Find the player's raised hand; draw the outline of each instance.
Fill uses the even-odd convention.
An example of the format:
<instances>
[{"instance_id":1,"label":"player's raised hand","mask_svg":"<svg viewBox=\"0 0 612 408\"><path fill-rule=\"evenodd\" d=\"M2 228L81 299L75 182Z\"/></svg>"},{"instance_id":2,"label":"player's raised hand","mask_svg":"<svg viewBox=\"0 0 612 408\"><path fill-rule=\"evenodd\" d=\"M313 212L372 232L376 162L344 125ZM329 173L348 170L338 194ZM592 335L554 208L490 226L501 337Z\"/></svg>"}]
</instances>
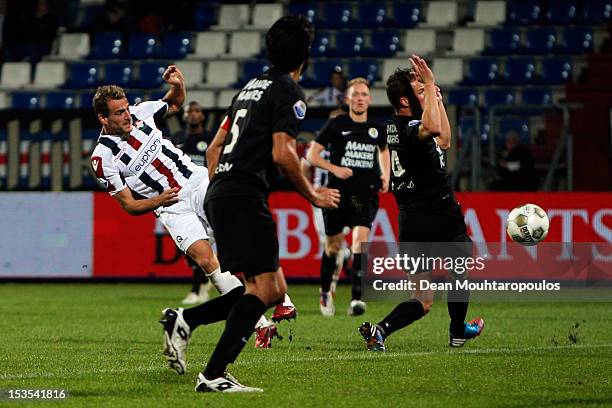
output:
<instances>
[{"instance_id":1,"label":"player's raised hand","mask_svg":"<svg viewBox=\"0 0 612 408\"><path fill-rule=\"evenodd\" d=\"M426 84L431 84L435 83L435 78L433 73L426 63L426 61L417 55L413 54L410 59L409 58L413 70L416 74L419 79Z\"/></svg>"},{"instance_id":2,"label":"player's raised hand","mask_svg":"<svg viewBox=\"0 0 612 408\"><path fill-rule=\"evenodd\" d=\"M315 197L312 203L315 206L321 208L337 208L340 200L340 192L336 189L332 189L324 187L320 187L315 190Z\"/></svg>"},{"instance_id":3,"label":"player's raised hand","mask_svg":"<svg viewBox=\"0 0 612 408\"><path fill-rule=\"evenodd\" d=\"M182 72L174 65L169 65L163 74L162 79L167 83L171 85L180 85L184 83L184 78Z\"/></svg>"},{"instance_id":4,"label":"player's raised hand","mask_svg":"<svg viewBox=\"0 0 612 408\"><path fill-rule=\"evenodd\" d=\"M157 197L160 201L160 206L166 207L170 206L174 204L179 201L178 194L179 190L177 187L173 187L175 188L165 190Z\"/></svg>"},{"instance_id":5,"label":"player's raised hand","mask_svg":"<svg viewBox=\"0 0 612 408\"><path fill-rule=\"evenodd\" d=\"M331 171L334 176L340 179L344 180L349 178L352 177L353 173L352 169L345 167L335 166Z\"/></svg>"}]
</instances>

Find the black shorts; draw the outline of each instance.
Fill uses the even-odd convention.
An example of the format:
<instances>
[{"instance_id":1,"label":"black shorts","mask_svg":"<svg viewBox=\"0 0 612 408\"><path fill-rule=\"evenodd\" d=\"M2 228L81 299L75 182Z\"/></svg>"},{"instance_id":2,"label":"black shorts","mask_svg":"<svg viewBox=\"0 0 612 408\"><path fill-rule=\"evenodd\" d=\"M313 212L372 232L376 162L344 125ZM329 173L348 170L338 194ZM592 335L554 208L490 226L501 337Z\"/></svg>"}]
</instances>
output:
<instances>
[{"instance_id":1,"label":"black shorts","mask_svg":"<svg viewBox=\"0 0 612 408\"><path fill-rule=\"evenodd\" d=\"M434 210L426 209L400 209L398 217L399 237L399 242L471 242L461 210L461 208L456 202L448 207Z\"/></svg>"},{"instance_id":2,"label":"black shorts","mask_svg":"<svg viewBox=\"0 0 612 408\"><path fill-rule=\"evenodd\" d=\"M323 213L326 236L332 236L341 233L345 226L352 228L356 226L364 226L370 229L379 207L379 200L378 193L343 193L341 190L341 199L337 209L323 209Z\"/></svg>"},{"instance_id":3,"label":"black shorts","mask_svg":"<svg viewBox=\"0 0 612 408\"><path fill-rule=\"evenodd\" d=\"M212 199L205 203L205 210L213 231L217 246L218 256L222 271L243 272L246 278L253 277L262 273L276 271L279 267L279 248L276 227L266 199L251 197L232 196Z\"/></svg>"}]
</instances>

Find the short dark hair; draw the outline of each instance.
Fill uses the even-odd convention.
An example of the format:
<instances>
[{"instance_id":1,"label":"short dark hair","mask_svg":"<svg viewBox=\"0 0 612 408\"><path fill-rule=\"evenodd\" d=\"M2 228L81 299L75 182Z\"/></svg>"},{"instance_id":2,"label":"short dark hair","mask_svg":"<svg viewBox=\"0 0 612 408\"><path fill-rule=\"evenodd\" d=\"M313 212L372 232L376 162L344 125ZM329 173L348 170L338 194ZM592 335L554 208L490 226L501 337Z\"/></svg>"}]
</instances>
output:
<instances>
[{"instance_id":1,"label":"short dark hair","mask_svg":"<svg viewBox=\"0 0 612 408\"><path fill-rule=\"evenodd\" d=\"M387 79L386 86L386 91L389 101L396 111L402 108L399 100L403 97L407 97L411 111L414 116L422 116L422 109L419 101L411 85L411 81L414 80L414 73L409 69L403 69L399 68Z\"/></svg>"},{"instance_id":2,"label":"short dark hair","mask_svg":"<svg viewBox=\"0 0 612 408\"><path fill-rule=\"evenodd\" d=\"M301 64L307 62L310 56L310 50L312 42L314 39L314 28L307 18L301 15L296 16L286 16L281 18L275 22L266 34L266 41L267 55L269 60L273 66L284 71L289 72L296 70Z\"/></svg>"},{"instance_id":3,"label":"short dark hair","mask_svg":"<svg viewBox=\"0 0 612 408\"><path fill-rule=\"evenodd\" d=\"M93 98L93 108L96 115L101 114L107 118L109 114L108 101L111 100L118 100L126 98L126 95L124 89L116 85L106 85L98 87Z\"/></svg>"},{"instance_id":4,"label":"short dark hair","mask_svg":"<svg viewBox=\"0 0 612 408\"><path fill-rule=\"evenodd\" d=\"M199 110L199 111L203 112L203 109L200 103L196 101L190 101L188 104L187 111L189 111L193 109Z\"/></svg>"}]
</instances>

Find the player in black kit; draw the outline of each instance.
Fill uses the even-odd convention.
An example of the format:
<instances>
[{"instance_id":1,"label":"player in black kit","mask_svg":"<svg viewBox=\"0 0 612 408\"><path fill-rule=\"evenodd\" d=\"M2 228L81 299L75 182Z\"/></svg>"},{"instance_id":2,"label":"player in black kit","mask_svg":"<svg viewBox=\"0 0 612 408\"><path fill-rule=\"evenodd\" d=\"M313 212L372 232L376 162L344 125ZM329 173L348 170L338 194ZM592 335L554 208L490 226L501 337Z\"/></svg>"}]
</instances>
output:
<instances>
[{"instance_id":1,"label":"player in black kit","mask_svg":"<svg viewBox=\"0 0 612 408\"><path fill-rule=\"evenodd\" d=\"M454 196L448 179L443 151L450 147L451 139L450 127L439 89L435 84L434 75L422 58L415 55L410 59L413 70L400 69L388 78L386 86L387 94L396 114L388 120L386 137L391 153L391 188L399 208L399 242L471 242L459 205ZM415 292L410 300L400 304L378 324L363 323L359 329L370 351L385 351L384 341L392 333L418 320L428 312L433 302L433 293L429 291ZM480 335L484 325L483 319L477 318L469 322L464 321L467 313L469 293L466 289L448 291L448 310L450 318L449 343L450 347L462 347L466 341ZM419 275L428 275L432 272L424 272Z\"/></svg>"},{"instance_id":2,"label":"player in black kit","mask_svg":"<svg viewBox=\"0 0 612 408\"><path fill-rule=\"evenodd\" d=\"M332 315L335 310L330 286L336 265L337 254L342 248L345 227L352 228L352 250L354 257L352 272L352 298L349 308L349 314L356 316L364 313L366 304L361 299L361 284L364 262L361 244L368 241L371 226L378 209L378 191L386 192L389 184L389 154L382 126L371 121L367 114L371 99L369 85L365 78L355 78L348 83L346 101L349 108L349 114L340 115L328 121L309 150L307 158L311 165L330 171L328 186L339 190L342 196L337 209L323 209L326 238L325 249L321 263L321 279L320 300L321 310L324 315ZM321 154L324 148L331 154L329 161L324 159Z\"/></svg>"},{"instance_id":3,"label":"player in black kit","mask_svg":"<svg viewBox=\"0 0 612 408\"><path fill-rule=\"evenodd\" d=\"M278 174L277 166L293 182L300 193L313 204L320 207L336 207L339 200L339 191L326 188L314 189L301 172L299 159L296 153L296 139L300 124L306 113L304 93L296 83L309 58L311 44L314 37L314 29L304 17L287 16L276 21L266 35L267 54L272 66L266 73L249 81L235 97L221 126L207 152L207 159L211 180L205 200L205 210L215 232L220 262L228 271L244 273L246 289L238 288L205 304L217 320L226 320L225 329L204 371L198 375L196 392L244 392L263 391L259 388L244 386L225 371L228 364L234 362L248 340L260 316L270 307L282 301L286 292L286 285L282 270L279 265L279 246L274 222L268 204L270 183Z\"/></svg>"}]
</instances>

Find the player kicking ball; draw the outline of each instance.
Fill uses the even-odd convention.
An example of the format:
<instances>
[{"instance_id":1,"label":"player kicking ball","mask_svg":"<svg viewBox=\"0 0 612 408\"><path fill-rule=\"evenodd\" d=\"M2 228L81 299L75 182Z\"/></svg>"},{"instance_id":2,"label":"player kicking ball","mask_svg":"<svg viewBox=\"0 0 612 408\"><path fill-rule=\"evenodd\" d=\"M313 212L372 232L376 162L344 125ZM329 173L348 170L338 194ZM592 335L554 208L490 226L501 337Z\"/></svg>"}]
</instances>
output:
<instances>
[{"instance_id":1,"label":"player kicking ball","mask_svg":"<svg viewBox=\"0 0 612 408\"><path fill-rule=\"evenodd\" d=\"M460 207L455 198L448 179L443 151L451 146L451 129L439 89L435 84L434 74L422 58L415 55L410 59L413 70L399 69L387 79L386 92L396 114L388 120L386 137L391 155L391 188L399 209L399 242L471 242ZM409 325L427 314L433 303L433 291L413 293L410 300L399 305L377 324L366 322L358 329L370 351L385 351L385 341L392 333ZM469 290L452 290L447 293L450 320L449 333L449 347L461 347L467 341L481 334L485 322L481 317L465 323L468 308ZM431 271L412 276L416 279L430 279Z\"/></svg>"}]
</instances>

